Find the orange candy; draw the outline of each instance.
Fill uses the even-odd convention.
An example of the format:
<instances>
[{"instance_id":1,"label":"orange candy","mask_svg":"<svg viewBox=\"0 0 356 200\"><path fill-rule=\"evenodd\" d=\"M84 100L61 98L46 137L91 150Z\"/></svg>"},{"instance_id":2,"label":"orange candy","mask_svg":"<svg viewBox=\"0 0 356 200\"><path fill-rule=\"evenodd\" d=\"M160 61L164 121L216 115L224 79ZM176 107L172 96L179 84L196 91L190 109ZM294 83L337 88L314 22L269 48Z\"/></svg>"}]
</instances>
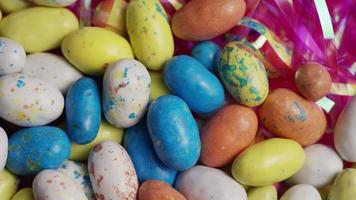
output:
<instances>
[{"instance_id":1,"label":"orange candy","mask_svg":"<svg viewBox=\"0 0 356 200\"><path fill-rule=\"evenodd\" d=\"M169 185L166 183L161 181L155 180L149 180L147 181L146 181L140 186L139 191L138 200L187 200L185 197Z\"/></svg>"}]
</instances>

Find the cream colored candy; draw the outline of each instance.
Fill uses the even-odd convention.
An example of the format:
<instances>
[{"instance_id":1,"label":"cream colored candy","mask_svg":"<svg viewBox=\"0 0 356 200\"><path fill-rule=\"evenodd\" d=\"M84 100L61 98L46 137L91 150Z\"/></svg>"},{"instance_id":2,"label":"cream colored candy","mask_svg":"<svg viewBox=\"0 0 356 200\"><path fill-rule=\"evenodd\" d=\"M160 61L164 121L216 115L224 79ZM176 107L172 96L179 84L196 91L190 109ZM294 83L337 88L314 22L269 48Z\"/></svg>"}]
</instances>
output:
<instances>
[{"instance_id":1,"label":"cream colored candy","mask_svg":"<svg viewBox=\"0 0 356 200\"><path fill-rule=\"evenodd\" d=\"M22 46L15 41L7 38L0 37L0 76L6 74L14 73L22 71L26 62L26 55L25 51Z\"/></svg>"},{"instance_id":2,"label":"cream colored candy","mask_svg":"<svg viewBox=\"0 0 356 200\"><path fill-rule=\"evenodd\" d=\"M6 163L8 151L8 138L6 133L4 129L0 127L0 173L4 168Z\"/></svg>"},{"instance_id":3,"label":"cream colored candy","mask_svg":"<svg viewBox=\"0 0 356 200\"><path fill-rule=\"evenodd\" d=\"M280 199L281 200L321 200L321 197L317 189L310 185L304 184L298 184L300 185L296 185L290 188L284 193Z\"/></svg>"}]
</instances>

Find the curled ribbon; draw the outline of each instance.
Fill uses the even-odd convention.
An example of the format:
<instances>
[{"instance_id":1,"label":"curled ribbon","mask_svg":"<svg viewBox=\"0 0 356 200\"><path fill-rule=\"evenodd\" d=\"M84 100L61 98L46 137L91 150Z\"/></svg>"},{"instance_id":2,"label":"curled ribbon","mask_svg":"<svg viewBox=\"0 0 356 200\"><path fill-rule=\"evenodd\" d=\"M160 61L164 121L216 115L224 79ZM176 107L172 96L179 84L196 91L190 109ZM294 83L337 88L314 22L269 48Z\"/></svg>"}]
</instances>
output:
<instances>
[{"instance_id":1,"label":"curled ribbon","mask_svg":"<svg viewBox=\"0 0 356 200\"><path fill-rule=\"evenodd\" d=\"M80 27L89 26L91 25L91 10L92 0L82 0L79 2L80 4L79 19L80 23Z\"/></svg>"}]
</instances>

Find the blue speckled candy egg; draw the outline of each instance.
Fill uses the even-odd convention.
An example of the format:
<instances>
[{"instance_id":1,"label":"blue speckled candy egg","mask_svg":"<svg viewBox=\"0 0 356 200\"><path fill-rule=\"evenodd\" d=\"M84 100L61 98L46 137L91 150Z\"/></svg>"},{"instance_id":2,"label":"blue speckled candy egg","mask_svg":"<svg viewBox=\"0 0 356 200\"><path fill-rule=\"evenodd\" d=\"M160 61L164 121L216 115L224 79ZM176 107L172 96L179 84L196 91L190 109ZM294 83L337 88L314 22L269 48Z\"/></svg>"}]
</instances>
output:
<instances>
[{"instance_id":1,"label":"blue speckled candy egg","mask_svg":"<svg viewBox=\"0 0 356 200\"><path fill-rule=\"evenodd\" d=\"M39 127L27 128L16 132L9 137L9 146L8 157L6 167L15 174L20 175L32 175L44 169L53 169L57 168L62 164L64 160L68 159L70 152L70 143L69 139L64 131L56 127L48 126L43 126Z\"/></svg>"},{"instance_id":2,"label":"blue speckled candy egg","mask_svg":"<svg viewBox=\"0 0 356 200\"><path fill-rule=\"evenodd\" d=\"M199 136L199 132L197 124L192 115L186 103L179 97L172 95L167 95L165 96L161 96L150 105L147 118L147 123L150 135L154 145L155 150L159 158L169 167L181 171L193 167L199 158L201 148L201 144Z\"/></svg>"},{"instance_id":3,"label":"blue speckled candy egg","mask_svg":"<svg viewBox=\"0 0 356 200\"><path fill-rule=\"evenodd\" d=\"M14 73L22 71L26 62L26 54L24 48L19 44L15 41L7 38L0 37L0 76L6 74Z\"/></svg>"},{"instance_id":4,"label":"blue speckled candy egg","mask_svg":"<svg viewBox=\"0 0 356 200\"><path fill-rule=\"evenodd\" d=\"M206 68L210 71L212 72L216 72L217 71L216 69L220 58L221 50L219 46L215 43L211 41L206 41L198 43L194 46L191 52L191 55L195 58Z\"/></svg>"},{"instance_id":5,"label":"blue speckled candy egg","mask_svg":"<svg viewBox=\"0 0 356 200\"><path fill-rule=\"evenodd\" d=\"M164 73L164 80L167 86L171 91L174 94L182 98L188 105L191 110L200 114L206 114L214 111L218 109L223 105L224 101L224 90L222 85L217 77L202 66L197 60L189 56L183 55L174 57L167 62Z\"/></svg>"},{"instance_id":6,"label":"blue speckled candy egg","mask_svg":"<svg viewBox=\"0 0 356 200\"><path fill-rule=\"evenodd\" d=\"M163 163L159 159L156 154L147 128L146 119L143 119L140 123L126 130L124 140L124 147L128 152L131 158L135 168L139 181L142 183L147 180L153 179L156 180L160 180L172 185L174 183L177 171L168 167Z\"/></svg>"},{"instance_id":7,"label":"blue speckled candy egg","mask_svg":"<svg viewBox=\"0 0 356 200\"><path fill-rule=\"evenodd\" d=\"M79 144L86 144L94 140L98 133L101 121L101 108L99 91L96 82L92 79L88 77L84 77L75 82L71 87L68 92L66 98L66 110L67 128L67 132L71 140L72 141Z\"/></svg>"}]
</instances>

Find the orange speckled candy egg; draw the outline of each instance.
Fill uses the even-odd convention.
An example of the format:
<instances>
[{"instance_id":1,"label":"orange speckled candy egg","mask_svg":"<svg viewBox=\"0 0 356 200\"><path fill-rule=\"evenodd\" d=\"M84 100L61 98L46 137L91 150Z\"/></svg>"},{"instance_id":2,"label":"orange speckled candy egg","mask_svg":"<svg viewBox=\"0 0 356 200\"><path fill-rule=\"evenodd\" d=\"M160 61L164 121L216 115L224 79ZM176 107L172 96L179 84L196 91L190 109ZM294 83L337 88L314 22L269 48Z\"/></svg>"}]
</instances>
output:
<instances>
[{"instance_id":1,"label":"orange speckled candy egg","mask_svg":"<svg viewBox=\"0 0 356 200\"><path fill-rule=\"evenodd\" d=\"M244 0L223 0L225 1L217 0L192 0L186 4L180 9L175 13L172 19L172 28L174 35L181 39L186 40L198 41L207 40L213 38L226 32L238 23L238 21L242 18L244 14L246 9L246 5Z\"/></svg>"},{"instance_id":2,"label":"orange speckled candy egg","mask_svg":"<svg viewBox=\"0 0 356 200\"><path fill-rule=\"evenodd\" d=\"M161 181L155 180L150 180L146 181L140 186L139 191L139 195L138 200L187 200L185 197L169 185L166 183Z\"/></svg>"},{"instance_id":3,"label":"orange speckled candy egg","mask_svg":"<svg viewBox=\"0 0 356 200\"><path fill-rule=\"evenodd\" d=\"M228 105L217 112L204 126L201 131L202 149L200 159L201 162L210 167L221 167L233 161L237 154L250 145L255 138L258 125L258 120L256 115L252 109L238 105Z\"/></svg>"},{"instance_id":4,"label":"orange speckled candy egg","mask_svg":"<svg viewBox=\"0 0 356 200\"><path fill-rule=\"evenodd\" d=\"M302 145L305 146L315 143L319 140L325 131L327 123L326 118L323 112L314 102L308 101L289 89L280 88L275 90L269 94L265 102L263 103L259 112L259 117L265 127L272 133L277 136L295 140Z\"/></svg>"},{"instance_id":5,"label":"orange speckled candy egg","mask_svg":"<svg viewBox=\"0 0 356 200\"><path fill-rule=\"evenodd\" d=\"M299 69L297 70L295 78L295 82L299 92L306 98L309 100L315 101L325 96L330 90L331 84L331 80L332 82L330 75L324 66L318 63L313 62L309 62L304 64L300 65Z\"/></svg>"}]
</instances>

